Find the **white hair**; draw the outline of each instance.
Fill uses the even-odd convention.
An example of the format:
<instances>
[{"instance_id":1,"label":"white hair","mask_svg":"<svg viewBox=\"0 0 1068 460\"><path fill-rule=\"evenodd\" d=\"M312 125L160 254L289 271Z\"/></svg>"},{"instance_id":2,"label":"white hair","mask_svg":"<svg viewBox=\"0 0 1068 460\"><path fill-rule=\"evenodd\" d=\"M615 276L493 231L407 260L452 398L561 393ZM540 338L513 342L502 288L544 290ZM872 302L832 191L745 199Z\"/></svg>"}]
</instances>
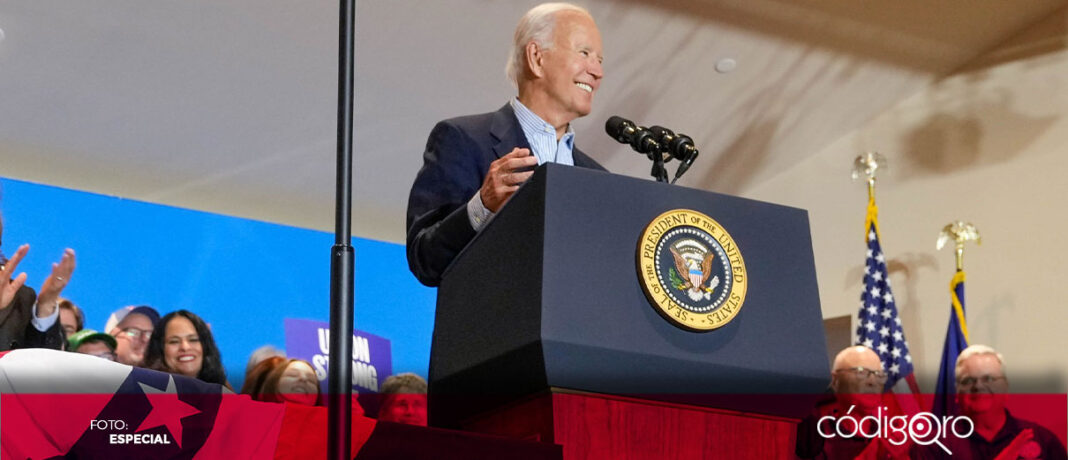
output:
<instances>
[{"instance_id":1,"label":"white hair","mask_svg":"<svg viewBox=\"0 0 1068 460\"><path fill-rule=\"evenodd\" d=\"M977 344L976 345L972 345L964 349L957 358L955 366L955 376L959 377L960 376L964 361L971 357L979 355L994 355L998 361L1003 373L1005 369L1003 356L991 347L985 345Z\"/></svg>"},{"instance_id":2,"label":"white hair","mask_svg":"<svg viewBox=\"0 0 1068 460\"><path fill-rule=\"evenodd\" d=\"M543 3L531 9L520 19L514 34L513 48L509 55L505 70L508 78L517 86L522 71L522 67L526 62L525 54L527 44L534 41L542 48L547 49L551 48L553 42L552 37L557 18L555 14L564 11L573 11L582 13L589 16L589 12L584 8L570 3L557 2L553 3Z\"/></svg>"},{"instance_id":3,"label":"white hair","mask_svg":"<svg viewBox=\"0 0 1068 460\"><path fill-rule=\"evenodd\" d=\"M265 345L258 348L251 354L246 367L246 375L259 363L269 358L277 356L279 357L286 358L286 352L271 345Z\"/></svg>"}]
</instances>

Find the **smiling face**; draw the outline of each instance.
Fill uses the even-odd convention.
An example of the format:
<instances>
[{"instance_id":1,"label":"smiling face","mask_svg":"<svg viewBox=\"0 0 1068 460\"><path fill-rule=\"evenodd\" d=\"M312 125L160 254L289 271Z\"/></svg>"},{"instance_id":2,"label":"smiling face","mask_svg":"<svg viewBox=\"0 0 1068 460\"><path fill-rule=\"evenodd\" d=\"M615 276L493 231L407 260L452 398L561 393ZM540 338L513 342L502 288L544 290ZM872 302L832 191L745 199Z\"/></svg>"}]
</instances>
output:
<instances>
[{"instance_id":1,"label":"smiling face","mask_svg":"<svg viewBox=\"0 0 1068 460\"><path fill-rule=\"evenodd\" d=\"M562 128L573 119L590 114L594 94L599 87L603 73L602 64L602 47L600 34L592 18L584 13L573 11L562 11L557 14L552 36L552 46L544 49L533 42L527 45L530 70L533 76L528 92L521 88L520 100L551 125Z\"/></svg>"},{"instance_id":2,"label":"smiling face","mask_svg":"<svg viewBox=\"0 0 1068 460\"><path fill-rule=\"evenodd\" d=\"M288 364L285 370L279 379L277 390L281 399L298 404L307 405L315 405L317 401L319 392L319 380L310 365L302 361L295 361Z\"/></svg>"},{"instance_id":3,"label":"smiling face","mask_svg":"<svg viewBox=\"0 0 1068 460\"><path fill-rule=\"evenodd\" d=\"M1008 384L1003 371L1002 365L995 354L975 354L962 361L957 373L957 399L963 413L969 416L975 416L988 413L997 413L1003 410L1007 398Z\"/></svg>"},{"instance_id":4,"label":"smiling face","mask_svg":"<svg viewBox=\"0 0 1068 460\"><path fill-rule=\"evenodd\" d=\"M196 378L201 369L203 362L203 351L199 336L192 322L187 318L180 316L175 316L166 326L164 340L164 362L168 369L179 374Z\"/></svg>"}]
</instances>

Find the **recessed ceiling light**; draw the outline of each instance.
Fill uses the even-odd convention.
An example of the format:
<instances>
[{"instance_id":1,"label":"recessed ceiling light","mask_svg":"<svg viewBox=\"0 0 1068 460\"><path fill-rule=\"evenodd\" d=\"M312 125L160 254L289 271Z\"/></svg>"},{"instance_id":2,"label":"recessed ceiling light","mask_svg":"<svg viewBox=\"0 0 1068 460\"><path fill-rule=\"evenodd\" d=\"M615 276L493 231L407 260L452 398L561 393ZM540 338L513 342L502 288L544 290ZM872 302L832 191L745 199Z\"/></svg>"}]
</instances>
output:
<instances>
[{"instance_id":1,"label":"recessed ceiling light","mask_svg":"<svg viewBox=\"0 0 1068 460\"><path fill-rule=\"evenodd\" d=\"M737 62L733 59L729 58L725 58L718 61L715 65L715 70L720 73L724 74L733 71L737 66Z\"/></svg>"}]
</instances>

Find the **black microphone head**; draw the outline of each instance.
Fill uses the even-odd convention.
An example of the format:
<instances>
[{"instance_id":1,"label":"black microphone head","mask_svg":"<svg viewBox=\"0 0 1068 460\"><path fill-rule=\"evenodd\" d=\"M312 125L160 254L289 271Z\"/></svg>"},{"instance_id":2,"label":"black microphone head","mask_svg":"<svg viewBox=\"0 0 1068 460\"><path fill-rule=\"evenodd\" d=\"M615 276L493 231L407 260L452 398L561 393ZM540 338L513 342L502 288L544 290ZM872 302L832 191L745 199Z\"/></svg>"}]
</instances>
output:
<instances>
[{"instance_id":1,"label":"black microphone head","mask_svg":"<svg viewBox=\"0 0 1068 460\"><path fill-rule=\"evenodd\" d=\"M633 149L642 154L659 153L661 146L656 137L649 129L639 126L634 128L634 133L630 137L630 142L629 142Z\"/></svg>"},{"instance_id":2,"label":"black microphone head","mask_svg":"<svg viewBox=\"0 0 1068 460\"><path fill-rule=\"evenodd\" d=\"M680 133L673 138L667 146L667 149L673 157L683 161L688 161L692 162L691 157L695 157L695 153L697 150L692 139L688 136Z\"/></svg>"},{"instance_id":3,"label":"black microphone head","mask_svg":"<svg viewBox=\"0 0 1068 460\"><path fill-rule=\"evenodd\" d=\"M634 124L630 121L618 116L611 116L606 122L605 127L607 134L614 138L617 141L621 143L630 143L631 134L633 134Z\"/></svg>"},{"instance_id":4,"label":"black microphone head","mask_svg":"<svg viewBox=\"0 0 1068 460\"><path fill-rule=\"evenodd\" d=\"M669 129L656 125L655 125L648 128L650 132L652 132L662 144L668 144L675 137L675 133Z\"/></svg>"}]
</instances>

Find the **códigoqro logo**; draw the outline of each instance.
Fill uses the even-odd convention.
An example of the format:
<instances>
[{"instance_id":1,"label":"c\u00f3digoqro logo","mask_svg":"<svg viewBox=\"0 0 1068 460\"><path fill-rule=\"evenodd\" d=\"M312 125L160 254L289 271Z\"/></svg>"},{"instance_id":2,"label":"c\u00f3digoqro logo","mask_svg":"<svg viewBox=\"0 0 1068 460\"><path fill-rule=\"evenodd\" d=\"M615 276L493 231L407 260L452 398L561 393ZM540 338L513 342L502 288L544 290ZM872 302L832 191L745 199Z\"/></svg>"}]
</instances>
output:
<instances>
[{"instance_id":1,"label":"c\u00f3digoqro logo","mask_svg":"<svg viewBox=\"0 0 1068 460\"><path fill-rule=\"evenodd\" d=\"M910 416L888 416L883 411L889 409L885 406L877 408L876 415L868 415L857 419L850 415L856 406L851 406L844 417L826 416L820 418L817 423L817 430L823 438L828 439L837 436L843 438L853 438L859 436L869 439L881 438L896 446L900 446L910 441L916 444L926 446L935 444L948 454L953 455L943 442L951 435L961 439L971 436L974 431L974 422L968 416L944 416L940 418L931 412L920 412ZM963 427L968 428L964 432Z\"/></svg>"}]
</instances>

